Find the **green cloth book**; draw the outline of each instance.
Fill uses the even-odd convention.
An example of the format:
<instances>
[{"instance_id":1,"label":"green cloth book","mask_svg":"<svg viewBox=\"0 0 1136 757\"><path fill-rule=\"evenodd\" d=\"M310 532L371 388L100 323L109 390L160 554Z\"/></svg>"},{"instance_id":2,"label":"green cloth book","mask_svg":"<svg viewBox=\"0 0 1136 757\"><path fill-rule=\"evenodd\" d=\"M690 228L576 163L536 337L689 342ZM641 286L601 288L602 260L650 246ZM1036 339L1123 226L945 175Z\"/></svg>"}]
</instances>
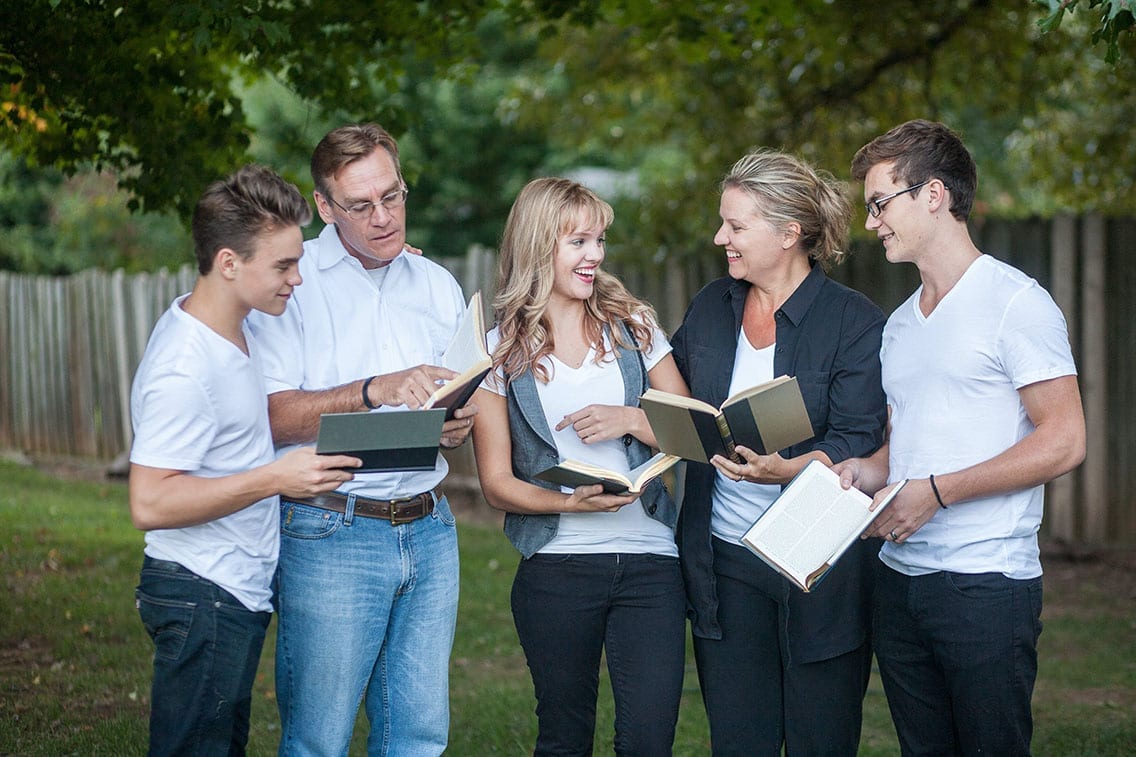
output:
<instances>
[{"instance_id":1,"label":"green cloth book","mask_svg":"<svg viewBox=\"0 0 1136 757\"><path fill-rule=\"evenodd\" d=\"M317 454L342 454L360 458L364 465L353 472L433 470L436 466L443 423L446 415L446 409L439 408L428 410L403 410L326 414L321 415L316 450Z\"/></svg>"}]
</instances>

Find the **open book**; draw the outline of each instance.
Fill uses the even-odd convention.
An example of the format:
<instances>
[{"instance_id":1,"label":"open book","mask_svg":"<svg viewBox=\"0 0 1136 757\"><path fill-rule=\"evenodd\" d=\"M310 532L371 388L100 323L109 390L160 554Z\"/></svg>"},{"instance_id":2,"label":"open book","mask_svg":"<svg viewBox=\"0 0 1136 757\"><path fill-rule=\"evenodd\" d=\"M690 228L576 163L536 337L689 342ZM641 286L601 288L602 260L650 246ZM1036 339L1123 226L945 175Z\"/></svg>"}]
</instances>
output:
<instances>
[{"instance_id":1,"label":"open book","mask_svg":"<svg viewBox=\"0 0 1136 757\"><path fill-rule=\"evenodd\" d=\"M452 420L455 411L466 404L491 369L491 359L487 350L481 294L478 290L471 298L458 328L442 356L441 365L460 374L442 385L427 399L424 409L446 408L446 420Z\"/></svg>"},{"instance_id":2,"label":"open book","mask_svg":"<svg viewBox=\"0 0 1136 757\"><path fill-rule=\"evenodd\" d=\"M735 454L735 445L744 446L760 454L771 454L786 447L811 438L814 434L796 378L782 376L731 395L719 409L699 400L649 388L640 398L640 403L655 434L659 450L691 460L705 463L716 454L742 462Z\"/></svg>"},{"instance_id":3,"label":"open book","mask_svg":"<svg viewBox=\"0 0 1136 757\"><path fill-rule=\"evenodd\" d=\"M343 454L361 458L363 467L348 469L353 472L433 470L436 466L445 411L440 409L430 410L402 410L325 414L321 414L316 449L317 454Z\"/></svg>"},{"instance_id":4,"label":"open book","mask_svg":"<svg viewBox=\"0 0 1136 757\"><path fill-rule=\"evenodd\" d=\"M907 482L906 478L896 484L875 510L868 510L873 498L855 488L843 489L837 474L819 461L813 460L805 466L754 524L742 537L742 543L805 592L809 592L878 515L886 508Z\"/></svg>"},{"instance_id":5,"label":"open book","mask_svg":"<svg viewBox=\"0 0 1136 757\"><path fill-rule=\"evenodd\" d=\"M633 469L626 475L608 469L574 460L566 460L537 474L536 478L571 488L588 485L603 484L605 493L618 494L631 493L640 495L649 482L670 468L682 458L677 456L659 453Z\"/></svg>"}]
</instances>

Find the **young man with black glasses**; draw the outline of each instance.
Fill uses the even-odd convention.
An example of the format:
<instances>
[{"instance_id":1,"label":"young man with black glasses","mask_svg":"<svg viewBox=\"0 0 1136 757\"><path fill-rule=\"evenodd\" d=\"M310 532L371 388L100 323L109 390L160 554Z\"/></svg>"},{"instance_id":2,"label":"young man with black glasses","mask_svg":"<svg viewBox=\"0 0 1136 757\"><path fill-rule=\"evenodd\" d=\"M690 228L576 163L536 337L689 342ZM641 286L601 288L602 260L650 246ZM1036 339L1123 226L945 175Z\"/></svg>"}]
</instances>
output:
<instances>
[{"instance_id":1,"label":"young man with black glasses","mask_svg":"<svg viewBox=\"0 0 1136 757\"><path fill-rule=\"evenodd\" d=\"M1042 592L1037 534L1042 517L1044 483L1078 466L1084 456L1085 426L1065 320L1048 293L1034 279L976 249L966 226L977 184L976 165L958 136L942 124L919 120L900 125L861 148L852 162L852 177L864 182L868 229L876 232L891 263L912 262L919 270L922 285L888 318L881 347L883 382L891 414L889 442L871 458L850 460L835 466L845 482L882 497L891 481L912 480L864 535L886 538L874 601L874 648L903 754L1029 754L1032 731L1031 697L1036 675Z\"/></svg>"}]
</instances>

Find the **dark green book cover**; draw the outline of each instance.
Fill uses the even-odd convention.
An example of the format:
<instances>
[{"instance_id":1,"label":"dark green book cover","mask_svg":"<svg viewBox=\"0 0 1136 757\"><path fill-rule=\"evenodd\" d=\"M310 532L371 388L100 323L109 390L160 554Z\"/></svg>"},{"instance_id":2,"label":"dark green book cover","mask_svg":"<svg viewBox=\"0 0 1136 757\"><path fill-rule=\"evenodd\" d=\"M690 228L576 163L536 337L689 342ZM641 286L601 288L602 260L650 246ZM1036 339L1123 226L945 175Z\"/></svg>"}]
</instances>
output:
<instances>
[{"instance_id":1,"label":"dark green book cover","mask_svg":"<svg viewBox=\"0 0 1136 757\"><path fill-rule=\"evenodd\" d=\"M436 465L442 428L446 413L444 408L439 409L345 413L321 415L316 451L320 454L343 454L360 458L364 465L355 472L433 470Z\"/></svg>"}]
</instances>

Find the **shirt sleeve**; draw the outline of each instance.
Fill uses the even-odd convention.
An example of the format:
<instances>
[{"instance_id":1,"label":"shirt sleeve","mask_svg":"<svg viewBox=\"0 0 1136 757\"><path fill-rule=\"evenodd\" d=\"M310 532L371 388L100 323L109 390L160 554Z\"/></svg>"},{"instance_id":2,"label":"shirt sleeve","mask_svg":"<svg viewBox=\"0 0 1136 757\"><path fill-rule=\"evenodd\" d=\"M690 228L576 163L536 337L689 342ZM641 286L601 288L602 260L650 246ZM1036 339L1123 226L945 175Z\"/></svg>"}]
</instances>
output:
<instances>
[{"instance_id":1,"label":"shirt sleeve","mask_svg":"<svg viewBox=\"0 0 1136 757\"><path fill-rule=\"evenodd\" d=\"M643 357L645 366L649 373L664 357L672 352L672 347L663 330L657 326L652 329L652 339L650 349L644 352Z\"/></svg>"},{"instance_id":2,"label":"shirt sleeve","mask_svg":"<svg viewBox=\"0 0 1136 757\"><path fill-rule=\"evenodd\" d=\"M171 370L152 375L142 392L139 405L140 410L134 419L134 437L130 457L131 463L170 470L193 471L200 468L216 436L218 424L205 390L197 380L183 373Z\"/></svg>"},{"instance_id":3,"label":"shirt sleeve","mask_svg":"<svg viewBox=\"0 0 1136 757\"><path fill-rule=\"evenodd\" d=\"M870 455L882 445L886 420L886 398L882 386L880 350L884 320L883 313L873 306L861 305L855 299L845 311L836 354L833 361L829 386L827 425L823 436L813 449L823 452L835 463L849 458Z\"/></svg>"},{"instance_id":4,"label":"shirt sleeve","mask_svg":"<svg viewBox=\"0 0 1136 757\"><path fill-rule=\"evenodd\" d=\"M1042 381L1077 373L1069 342L1066 322L1062 313L1047 291L1035 282L1014 296L1007 308L998 340L998 353L1004 371L1017 389Z\"/></svg>"}]
</instances>

